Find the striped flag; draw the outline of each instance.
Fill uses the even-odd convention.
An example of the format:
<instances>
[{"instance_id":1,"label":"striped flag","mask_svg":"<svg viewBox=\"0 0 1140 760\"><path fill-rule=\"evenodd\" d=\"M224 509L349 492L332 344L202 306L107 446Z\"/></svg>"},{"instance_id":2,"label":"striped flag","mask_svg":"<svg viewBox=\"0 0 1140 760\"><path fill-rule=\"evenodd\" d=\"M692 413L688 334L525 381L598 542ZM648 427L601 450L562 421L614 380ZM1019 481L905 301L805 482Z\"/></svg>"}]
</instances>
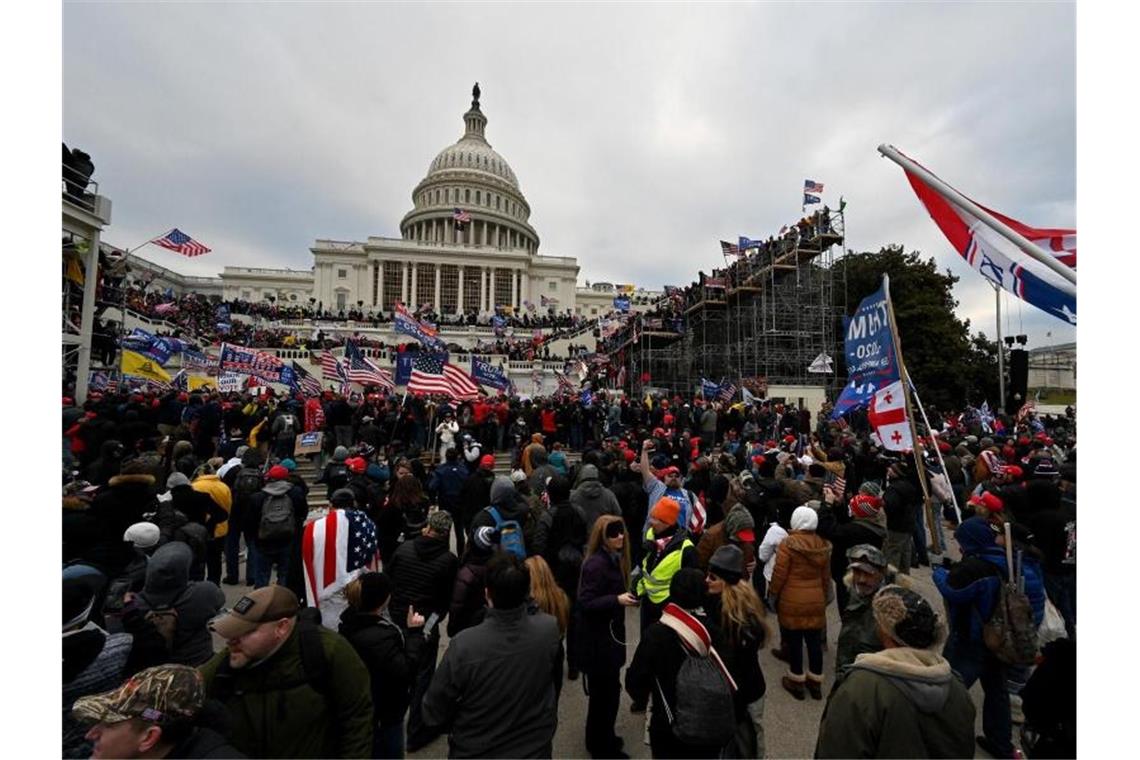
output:
<instances>
[{"instance_id":1,"label":"striped flag","mask_svg":"<svg viewBox=\"0 0 1140 760\"><path fill-rule=\"evenodd\" d=\"M824 187L823 183L819 183L814 181L805 179L804 184L804 192L809 193L822 194L824 191Z\"/></svg>"},{"instance_id":2,"label":"striped flag","mask_svg":"<svg viewBox=\"0 0 1140 760\"><path fill-rule=\"evenodd\" d=\"M423 355L413 361L411 374L407 387L408 391L413 393L442 394L448 395L457 400L472 400L479 397L480 393L478 386L469 375L459 368L434 355Z\"/></svg>"},{"instance_id":3,"label":"striped flag","mask_svg":"<svg viewBox=\"0 0 1140 760\"><path fill-rule=\"evenodd\" d=\"M717 393L717 398L725 402L731 401L734 397L738 389L736 385L730 382L721 384Z\"/></svg>"},{"instance_id":4,"label":"striped flag","mask_svg":"<svg viewBox=\"0 0 1140 760\"><path fill-rule=\"evenodd\" d=\"M198 256L210 252L211 249L193 239L175 227L162 237L151 240L150 242L189 257Z\"/></svg>"},{"instance_id":5,"label":"striped flag","mask_svg":"<svg viewBox=\"0 0 1140 760\"><path fill-rule=\"evenodd\" d=\"M315 607L339 591L364 570L376 570L379 566L379 559L376 527L363 511L336 509L304 526L302 542L302 563L304 573L307 605Z\"/></svg>"},{"instance_id":6,"label":"striped flag","mask_svg":"<svg viewBox=\"0 0 1140 760\"><path fill-rule=\"evenodd\" d=\"M459 208L455 208L453 212L453 218L456 228L461 229L468 223L471 221L471 217L469 213Z\"/></svg>"},{"instance_id":7,"label":"striped flag","mask_svg":"<svg viewBox=\"0 0 1140 760\"><path fill-rule=\"evenodd\" d=\"M359 383L364 386L372 385L384 387L389 390L393 389L395 386L391 372L378 367L365 357L357 346L350 342L346 342L346 354L347 376L349 381Z\"/></svg>"},{"instance_id":8,"label":"striped flag","mask_svg":"<svg viewBox=\"0 0 1140 760\"><path fill-rule=\"evenodd\" d=\"M343 362L337 359L331 352L326 349L321 353L319 362L322 369L322 378L339 382L342 394L347 392L349 380Z\"/></svg>"},{"instance_id":9,"label":"striped flag","mask_svg":"<svg viewBox=\"0 0 1140 760\"><path fill-rule=\"evenodd\" d=\"M296 386L305 396L318 396L322 393L322 388L319 381L310 373L295 361L291 364L296 378Z\"/></svg>"},{"instance_id":10,"label":"striped flag","mask_svg":"<svg viewBox=\"0 0 1140 760\"><path fill-rule=\"evenodd\" d=\"M737 256L741 255L741 248L736 244L721 240L720 243L722 250L722 254L725 256Z\"/></svg>"}]
</instances>

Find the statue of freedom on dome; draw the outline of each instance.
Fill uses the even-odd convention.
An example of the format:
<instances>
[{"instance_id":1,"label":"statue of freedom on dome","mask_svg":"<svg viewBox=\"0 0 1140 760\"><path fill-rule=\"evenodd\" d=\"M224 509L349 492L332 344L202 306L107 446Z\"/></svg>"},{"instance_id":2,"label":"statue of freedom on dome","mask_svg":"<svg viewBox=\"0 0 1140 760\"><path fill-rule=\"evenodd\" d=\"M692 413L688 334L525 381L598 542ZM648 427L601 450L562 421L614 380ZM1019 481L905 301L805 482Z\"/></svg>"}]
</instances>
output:
<instances>
[{"instance_id":1,"label":"statue of freedom on dome","mask_svg":"<svg viewBox=\"0 0 1140 760\"><path fill-rule=\"evenodd\" d=\"M476 82L472 90L473 99L472 106L474 108L479 108L479 101L481 92L479 86L478 82Z\"/></svg>"}]
</instances>

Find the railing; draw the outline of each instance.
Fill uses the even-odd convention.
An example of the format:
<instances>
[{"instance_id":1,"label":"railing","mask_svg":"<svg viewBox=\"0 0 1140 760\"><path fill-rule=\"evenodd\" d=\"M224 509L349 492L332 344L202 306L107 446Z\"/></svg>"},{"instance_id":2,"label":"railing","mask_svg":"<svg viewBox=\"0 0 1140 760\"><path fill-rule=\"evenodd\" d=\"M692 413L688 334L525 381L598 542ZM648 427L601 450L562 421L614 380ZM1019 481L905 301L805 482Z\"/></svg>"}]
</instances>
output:
<instances>
[{"instance_id":1,"label":"railing","mask_svg":"<svg viewBox=\"0 0 1140 760\"><path fill-rule=\"evenodd\" d=\"M89 173L85 174L75 167L62 163L62 191L64 199L76 206L92 213L96 211L96 198L98 194L98 183L92 180Z\"/></svg>"}]
</instances>

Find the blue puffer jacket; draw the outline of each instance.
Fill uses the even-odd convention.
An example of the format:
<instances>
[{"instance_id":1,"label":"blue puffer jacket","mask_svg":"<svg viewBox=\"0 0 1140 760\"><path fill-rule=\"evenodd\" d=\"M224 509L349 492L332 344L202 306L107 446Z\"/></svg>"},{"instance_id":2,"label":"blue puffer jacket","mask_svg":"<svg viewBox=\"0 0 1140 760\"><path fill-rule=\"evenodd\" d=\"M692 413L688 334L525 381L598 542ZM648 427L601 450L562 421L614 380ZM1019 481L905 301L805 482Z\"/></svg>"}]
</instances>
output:
<instances>
[{"instance_id":1,"label":"blue puffer jacket","mask_svg":"<svg viewBox=\"0 0 1140 760\"><path fill-rule=\"evenodd\" d=\"M951 635L974 642L982 642L984 623L990 618L999 599L999 591L1002 580L1008 578L1008 567L1003 547L991 546L969 554L959 563L949 570L943 567L934 568L933 581L949 606ZM1039 625L1043 619L1046 599L1040 565L1035 559L1024 555L1021 567L1024 583L1024 589L1033 610L1035 624Z\"/></svg>"}]
</instances>

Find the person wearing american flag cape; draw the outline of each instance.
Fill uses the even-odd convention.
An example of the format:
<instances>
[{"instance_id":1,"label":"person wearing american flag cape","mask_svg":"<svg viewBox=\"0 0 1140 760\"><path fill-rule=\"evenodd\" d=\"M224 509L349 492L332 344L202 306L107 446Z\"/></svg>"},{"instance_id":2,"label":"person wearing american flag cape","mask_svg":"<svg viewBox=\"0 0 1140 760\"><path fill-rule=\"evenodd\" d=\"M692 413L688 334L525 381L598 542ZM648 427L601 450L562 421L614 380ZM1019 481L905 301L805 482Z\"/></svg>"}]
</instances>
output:
<instances>
[{"instance_id":1,"label":"person wearing american flag cape","mask_svg":"<svg viewBox=\"0 0 1140 760\"><path fill-rule=\"evenodd\" d=\"M332 494L329 514L310 522L305 526L302 538L301 550L305 587L305 599L308 606L320 608L322 625L335 631L347 604L343 591L344 587L363 572L379 569L379 555L376 529L372 520L362 511L357 509L353 492L348 489L339 489Z\"/></svg>"}]
</instances>

